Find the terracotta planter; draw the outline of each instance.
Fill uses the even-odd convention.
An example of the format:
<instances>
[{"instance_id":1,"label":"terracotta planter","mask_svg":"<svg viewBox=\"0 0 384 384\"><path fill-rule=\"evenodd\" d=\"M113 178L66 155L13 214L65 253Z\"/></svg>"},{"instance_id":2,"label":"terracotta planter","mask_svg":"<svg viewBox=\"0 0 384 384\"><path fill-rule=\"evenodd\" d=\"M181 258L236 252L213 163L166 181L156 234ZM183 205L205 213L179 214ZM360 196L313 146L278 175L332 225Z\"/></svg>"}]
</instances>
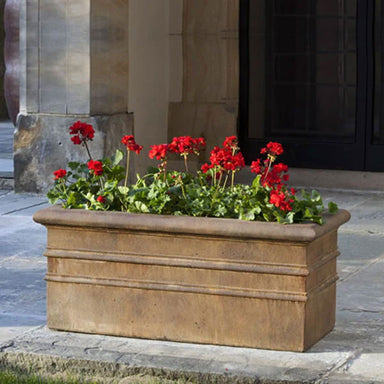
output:
<instances>
[{"instance_id":1,"label":"terracotta planter","mask_svg":"<svg viewBox=\"0 0 384 384\"><path fill-rule=\"evenodd\" d=\"M48 228L48 241L46 253L48 260L48 272L46 276L48 291L48 325L51 329L154 339L297 351L304 351L333 329L335 320L336 258L339 253L337 249L337 228L350 219L349 213L341 209L336 215L326 216L326 225L306 224L283 225L272 223L250 222L228 219L163 216L75 210L65 210L57 205L37 212L33 219Z\"/></svg>"}]
</instances>

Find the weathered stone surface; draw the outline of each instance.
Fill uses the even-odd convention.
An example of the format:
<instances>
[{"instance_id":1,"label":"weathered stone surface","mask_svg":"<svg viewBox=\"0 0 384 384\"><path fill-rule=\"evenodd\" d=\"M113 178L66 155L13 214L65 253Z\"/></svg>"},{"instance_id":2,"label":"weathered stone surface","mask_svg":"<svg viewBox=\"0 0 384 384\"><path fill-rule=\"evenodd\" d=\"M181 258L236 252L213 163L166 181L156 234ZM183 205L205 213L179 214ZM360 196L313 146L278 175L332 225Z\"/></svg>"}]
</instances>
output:
<instances>
[{"instance_id":1,"label":"weathered stone surface","mask_svg":"<svg viewBox=\"0 0 384 384\"><path fill-rule=\"evenodd\" d=\"M221 36L192 36L186 35L183 40L184 64L183 93L183 100L187 102L221 102L236 101L238 97L238 64L237 60L238 54L238 38L224 38Z\"/></svg>"},{"instance_id":2,"label":"weathered stone surface","mask_svg":"<svg viewBox=\"0 0 384 384\"><path fill-rule=\"evenodd\" d=\"M322 226L310 224L284 226L276 223L265 223L223 219L130 214L119 212L91 212L75 210L64 210L58 206L36 212L33 219L48 228L48 242L47 246L48 270L46 277L48 284L48 326L53 329L155 339L297 351L306 350L333 328L335 316L337 237L336 232L339 226L350 218L346 210L325 218L327 222ZM227 315L226 308L232 308L231 316Z\"/></svg>"},{"instance_id":3,"label":"weathered stone surface","mask_svg":"<svg viewBox=\"0 0 384 384\"><path fill-rule=\"evenodd\" d=\"M219 144L227 136L236 134L238 108L239 68L238 31L239 0L228 0L198 1L184 0L182 13L183 21L181 31L180 24L172 23L171 28L171 67L177 76L171 78L168 133L169 138L180 135L192 135L205 137L209 148ZM179 74L182 66L182 80Z\"/></svg>"},{"instance_id":4,"label":"weathered stone surface","mask_svg":"<svg viewBox=\"0 0 384 384\"><path fill-rule=\"evenodd\" d=\"M46 235L46 231L40 226L35 225L31 219L32 212L44 206L47 201L45 197L30 196L21 194L17 195L10 191L6 192L2 191L0 195L0 242L1 246L0 257L0 343L12 338L32 327L44 324L46 315L46 285L43 279L46 262L42 254Z\"/></svg>"},{"instance_id":5,"label":"weathered stone surface","mask_svg":"<svg viewBox=\"0 0 384 384\"><path fill-rule=\"evenodd\" d=\"M115 150L118 146L123 135L131 134L133 126L132 115L128 114L118 114L114 115L85 117L45 115L20 115L14 141L14 159L15 191L40 192L47 191L53 182L52 174L56 169L65 168L69 161L87 161L87 154L81 146L76 146L71 142L68 129L75 121L80 120L92 124L95 130L95 137L89 148L94 159L100 158L114 154Z\"/></svg>"},{"instance_id":6,"label":"weathered stone surface","mask_svg":"<svg viewBox=\"0 0 384 384\"><path fill-rule=\"evenodd\" d=\"M0 2L0 20L4 20L0 27L0 52L5 52L0 61L0 89L4 90L0 96L0 118L6 119L9 118L15 123L17 115L19 111L19 74L20 70L19 45L19 16L20 2L16 0L3 1Z\"/></svg>"},{"instance_id":7,"label":"weathered stone surface","mask_svg":"<svg viewBox=\"0 0 384 384\"><path fill-rule=\"evenodd\" d=\"M212 0L208 1L204 0L184 0L184 7L183 30L185 34L206 34L204 35L220 34L226 31L234 32L238 30L239 0Z\"/></svg>"},{"instance_id":8,"label":"weathered stone surface","mask_svg":"<svg viewBox=\"0 0 384 384\"><path fill-rule=\"evenodd\" d=\"M200 155L201 160L208 159L210 150L216 145L220 145L224 141L225 137L235 134L238 107L236 103L170 103L169 108L169 140L175 136L184 135L190 135L196 137L204 137L207 142L207 150Z\"/></svg>"},{"instance_id":9,"label":"weathered stone surface","mask_svg":"<svg viewBox=\"0 0 384 384\"><path fill-rule=\"evenodd\" d=\"M384 354L383 323L384 317L380 307L383 281L376 278L382 271L374 267L383 261L384 221L377 221L377 225L381 224L381 230L372 234L365 230L365 223L359 226L360 216L353 213L363 204L367 214L375 215L384 210L384 194L362 193L339 191L321 191L325 201L332 200L351 211L353 219L339 229L339 246L341 253L338 259L338 287L336 328L306 353L296 353L144 340L48 331L45 327L21 334L26 329L39 323L39 317L45 317L45 306L38 296L44 293L42 284L25 285L17 283L12 274L18 269L18 279L24 280L23 270L30 280L32 272L36 281L43 279L45 268L40 268L45 262L41 255L45 246L45 230L26 218L45 201L40 197L0 191L0 207L1 221L0 242L7 245L0 253L0 267L8 267L9 288L6 295L0 295L0 350L0 366L24 369L29 366L29 373L48 375L78 375L83 379L101 377L104 383L122 384L141 382L148 384L149 378L142 375L157 376L159 381L166 383L165 378L183 379L198 383L270 383L279 384L283 381L291 383L352 384L383 383L382 363ZM1 311L4 303L11 301L11 297L14 302L13 313L9 316ZM36 317L26 317L22 310L27 303ZM370 277L380 285L372 289ZM24 248L23 240L28 237L28 248ZM14 213L6 214L10 205ZM379 305L378 311L371 310L374 305ZM12 243L12 233L17 233ZM24 297L34 298L25 302ZM9 341L9 337L21 335ZM355 293L363 288L362 294ZM38 233L35 228L42 229Z\"/></svg>"},{"instance_id":10,"label":"weathered stone surface","mask_svg":"<svg viewBox=\"0 0 384 384\"><path fill-rule=\"evenodd\" d=\"M77 1L43 0L39 2L27 1L22 4L21 15L21 112L26 113L76 114L103 114L124 113L127 109L128 59L128 2L120 0L102 1L77 0Z\"/></svg>"},{"instance_id":11,"label":"weathered stone surface","mask_svg":"<svg viewBox=\"0 0 384 384\"><path fill-rule=\"evenodd\" d=\"M90 97L91 101L90 110L92 114L98 114L102 113L107 114L127 111L128 64L128 2L125 0L116 0L108 1L108 5L104 0L92 0L91 5L91 14L90 37L91 41L90 50L90 74L91 92Z\"/></svg>"}]
</instances>

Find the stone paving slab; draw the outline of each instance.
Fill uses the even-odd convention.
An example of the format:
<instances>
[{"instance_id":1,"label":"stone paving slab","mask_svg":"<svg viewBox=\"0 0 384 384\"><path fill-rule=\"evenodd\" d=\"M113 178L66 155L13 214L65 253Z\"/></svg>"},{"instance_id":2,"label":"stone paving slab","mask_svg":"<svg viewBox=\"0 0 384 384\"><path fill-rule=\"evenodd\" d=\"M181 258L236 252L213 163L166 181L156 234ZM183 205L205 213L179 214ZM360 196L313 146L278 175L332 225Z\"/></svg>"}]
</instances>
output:
<instances>
[{"instance_id":1,"label":"stone paving slab","mask_svg":"<svg viewBox=\"0 0 384 384\"><path fill-rule=\"evenodd\" d=\"M330 334L305 353L282 352L122 338L51 331L45 327L45 259L42 255L46 244L46 230L32 221L31 216L37 209L47 205L44 196L16 195L8 191L0 191L0 366L28 366L37 372L54 373L62 371L116 379L139 373L171 378L188 377L199 383L219 382L224 383L327 383L336 384L353 383L357 384L384 383L384 222L381 218L384 212L384 193L371 194L340 191L321 191L325 202L332 200L352 212L352 220L340 229L339 244L341 255L338 260L337 316L336 327Z\"/></svg>"},{"instance_id":2,"label":"stone paving slab","mask_svg":"<svg viewBox=\"0 0 384 384\"><path fill-rule=\"evenodd\" d=\"M46 203L47 199L41 196L27 195L16 195L11 191L0 191L0 342L14 337L33 327L46 323L46 286L43 279L46 271L46 261L43 255L46 242L46 229L32 221L32 214Z\"/></svg>"},{"instance_id":3,"label":"stone paving slab","mask_svg":"<svg viewBox=\"0 0 384 384\"><path fill-rule=\"evenodd\" d=\"M12 191L8 191L0 196L0 214L5 216L10 215L18 215L31 216L35 211L48 205L48 199L44 196L40 195L36 195L24 193L16 194Z\"/></svg>"},{"instance_id":4,"label":"stone paving slab","mask_svg":"<svg viewBox=\"0 0 384 384\"><path fill-rule=\"evenodd\" d=\"M59 358L84 361L103 361L104 365L97 367L100 371L94 370L93 375L107 377L122 377L128 374L146 373L150 369L155 371L171 372L174 377L189 377L200 376L200 382L207 382L216 375L222 377L222 382L232 383L235 377L264 382L302 382L303 378L309 382L314 382L323 376L325 372L333 370L351 357L350 352L340 351L325 352L314 354L309 352L304 354L289 352L282 352L182 343L90 335L51 331L45 327L41 327L21 336L2 348L3 353L19 353L19 358L23 360L20 353ZM74 361L71 370L75 372L79 369Z\"/></svg>"}]
</instances>

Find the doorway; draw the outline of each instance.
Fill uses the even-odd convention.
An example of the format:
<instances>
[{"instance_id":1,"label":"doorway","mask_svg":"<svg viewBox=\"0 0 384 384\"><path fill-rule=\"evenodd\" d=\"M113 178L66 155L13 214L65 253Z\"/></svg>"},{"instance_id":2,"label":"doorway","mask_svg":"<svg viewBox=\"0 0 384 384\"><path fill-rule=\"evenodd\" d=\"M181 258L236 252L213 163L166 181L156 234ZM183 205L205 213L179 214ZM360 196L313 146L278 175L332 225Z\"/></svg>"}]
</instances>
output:
<instances>
[{"instance_id":1,"label":"doorway","mask_svg":"<svg viewBox=\"0 0 384 384\"><path fill-rule=\"evenodd\" d=\"M374 171L384 171L384 114L383 59L384 33L382 20L384 16L383 0L241 0L240 25L240 53L241 59L239 136L242 150L248 162L258 157L260 149L267 141L278 141L282 143L286 152L281 159L293 167Z\"/></svg>"}]
</instances>

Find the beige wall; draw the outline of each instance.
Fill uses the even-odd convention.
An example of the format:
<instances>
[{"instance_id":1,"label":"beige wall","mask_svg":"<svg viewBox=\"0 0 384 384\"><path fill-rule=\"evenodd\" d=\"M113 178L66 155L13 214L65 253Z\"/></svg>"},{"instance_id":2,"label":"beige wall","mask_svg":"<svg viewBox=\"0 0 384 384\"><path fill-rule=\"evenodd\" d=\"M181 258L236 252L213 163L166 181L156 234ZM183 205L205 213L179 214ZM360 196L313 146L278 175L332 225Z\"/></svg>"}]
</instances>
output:
<instances>
[{"instance_id":1,"label":"beige wall","mask_svg":"<svg viewBox=\"0 0 384 384\"><path fill-rule=\"evenodd\" d=\"M179 56L173 51L172 56L175 67L181 63L182 71L180 82L179 100L172 98L169 105L169 136L190 134L196 136L203 136L207 139L208 149L222 142L226 136L236 134L238 105L239 65L238 32L239 0L183 0L182 23L180 30L173 33L173 39L179 38L178 42L173 44L171 48L179 50ZM178 89L173 84L170 89Z\"/></svg>"},{"instance_id":2,"label":"beige wall","mask_svg":"<svg viewBox=\"0 0 384 384\"><path fill-rule=\"evenodd\" d=\"M238 59L238 22L239 0L129 0L129 66L128 111L134 113L134 128L136 140L146 147L145 154L136 161L136 168L140 173L144 172L149 164L156 164L147 159L147 151L151 144L168 142L173 136L182 135L204 136L207 140L209 148L221 143L225 137L236 133L238 105L238 80L239 76Z\"/></svg>"},{"instance_id":3,"label":"beige wall","mask_svg":"<svg viewBox=\"0 0 384 384\"><path fill-rule=\"evenodd\" d=\"M136 170L141 174L145 172L148 165L156 165L147 158L149 145L154 144L167 143L169 84L169 16L170 4L169 0L129 0L129 66L128 111L134 113L134 130L136 141L146 147L136 164Z\"/></svg>"}]
</instances>

